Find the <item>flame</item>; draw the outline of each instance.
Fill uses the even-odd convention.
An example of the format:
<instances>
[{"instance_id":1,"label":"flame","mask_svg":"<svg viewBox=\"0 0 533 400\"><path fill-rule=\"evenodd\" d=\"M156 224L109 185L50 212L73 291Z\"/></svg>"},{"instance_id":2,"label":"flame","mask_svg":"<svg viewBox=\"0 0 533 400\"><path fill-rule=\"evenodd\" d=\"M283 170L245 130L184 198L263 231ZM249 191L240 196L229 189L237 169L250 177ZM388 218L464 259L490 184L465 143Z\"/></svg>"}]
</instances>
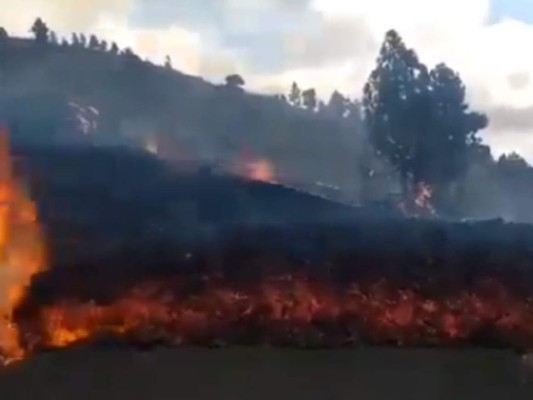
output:
<instances>
[{"instance_id":1,"label":"flame","mask_svg":"<svg viewBox=\"0 0 533 400\"><path fill-rule=\"evenodd\" d=\"M32 275L44 269L44 248L39 225L37 219L37 213L35 205L14 181L8 142L8 132L4 129L0 129L0 312L4 318L0 322L0 361L3 357L6 362L23 357L25 351L19 344L19 335L18 330L12 319L12 312L20 302L23 296L25 289L29 284Z\"/></svg>"},{"instance_id":2,"label":"flame","mask_svg":"<svg viewBox=\"0 0 533 400\"><path fill-rule=\"evenodd\" d=\"M274 165L270 161L266 159L255 159L253 160L245 161L241 160L237 161L231 168L232 172L238 175L250 180L266 182L271 183L277 183Z\"/></svg>"},{"instance_id":3,"label":"flame","mask_svg":"<svg viewBox=\"0 0 533 400\"><path fill-rule=\"evenodd\" d=\"M169 345L225 343L229 344L260 343L278 345L339 346L356 343L411 345L450 345L465 344L487 330L504 344L520 346L533 341L533 306L531 300L515 296L495 281L487 280L480 282L470 290L431 296L415 288L402 288L383 281L370 284L354 283L340 287L332 282L315 281L303 275L285 275L267 278L254 284L233 284L218 278L203 278L200 288L192 292L186 281L177 279L160 282L147 282L127 291L112 302L104 304L66 300L40 308L35 319L21 324L27 327L26 336L33 338L31 350L42 348L60 348L84 341L94 341L110 337L132 343L164 343Z\"/></svg>"},{"instance_id":4,"label":"flame","mask_svg":"<svg viewBox=\"0 0 533 400\"><path fill-rule=\"evenodd\" d=\"M269 161L265 159L259 159L251 162L246 165L246 175L249 179L254 180L273 183L276 181L275 176L274 168L273 164Z\"/></svg>"}]
</instances>

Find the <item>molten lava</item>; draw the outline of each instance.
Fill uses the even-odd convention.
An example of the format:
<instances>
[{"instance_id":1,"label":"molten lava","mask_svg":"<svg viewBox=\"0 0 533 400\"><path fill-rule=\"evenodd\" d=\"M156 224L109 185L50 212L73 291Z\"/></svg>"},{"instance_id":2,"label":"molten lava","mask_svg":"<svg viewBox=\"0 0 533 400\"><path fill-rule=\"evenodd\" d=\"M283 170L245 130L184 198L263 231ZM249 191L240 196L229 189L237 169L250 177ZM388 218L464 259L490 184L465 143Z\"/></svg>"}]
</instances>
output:
<instances>
[{"instance_id":1,"label":"molten lava","mask_svg":"<svg viewBox=\"0 0 533 400\"><path fill-rule=\"evenodd\" d=\"M12 313L21 300L25 290L34 274L44 269L45 263L44 248L39 225L37 219L37 213L35 205L14 181L8 142L8 133L3 128L0 132L0 311L3 317L0 323L0 360L8 361L22 357L24 353L24 349L20 347L18 331L12 320Z\"/></svg>"},{"instance_id":2,"label":"molten lava","mask_svg":"<svg viewBox=\"0 0 533 400\"><path fill-rule=\"evenodd\" d=\"M495 281L486 280L465 291L437 295L423 294L423 290L402 288L385 282L342 285L313 280L300 274L267 278L255 283L232 283L220 278L199 278L193 283L190 278L168 279L163 282L147 282L130 289L112 301L99 304L72 299L41 307L29 318L19 321L27 341L25 349L29 352L44 348L60 348L79 342L95 342L112 339L132 344L162 343L168 345L184 345L263 344L314 347L319 346L336 347L357 344L386 344L419 346L456 345L488 341L493 345L524 347L533 344L533 307L531 299L516 297Z\"/></svg>"}]
</instances>

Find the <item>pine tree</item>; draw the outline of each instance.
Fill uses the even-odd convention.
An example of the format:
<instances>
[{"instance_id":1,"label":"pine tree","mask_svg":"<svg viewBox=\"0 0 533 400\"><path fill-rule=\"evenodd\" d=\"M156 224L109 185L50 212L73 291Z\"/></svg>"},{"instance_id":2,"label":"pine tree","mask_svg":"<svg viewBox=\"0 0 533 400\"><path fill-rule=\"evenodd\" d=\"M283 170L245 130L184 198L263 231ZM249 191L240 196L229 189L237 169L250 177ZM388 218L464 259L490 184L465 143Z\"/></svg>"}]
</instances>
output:
<instances>
[{"instance_id":1,"label":"pine tree","mask_svg":"<svg viewBox=\"0 0 533 400\"><path fill-rule=\"evenodd\" d=\"M369 130L371 141L378 153L384 155L399 170L403 191L405 196L409 195L410 185L417 183L414 177L418 158L419 140L428 129L429 105L429 76L426 68L419 60L414 50L408 49L399 35L396 31L390 30L386 35L377 60L377 64L364 87L363 108L365 121Z\"/></svg>"},{"instance_id":2,"label":"pine tree","mask_svg":"<svg viewBox=\"0 0 533 400\"><path fill-rule=\"evenodd\" d=\"M293 82L290 93L289 92L288 99L290 104L296 107L300 107L302 103L301 95L301 91L296 82Z\"/></svg>"},{"instance_id":3,"label":"pine tree","mask_svg":"<svg viewBox=\"0 0 533 400\"><path fill-rule=\"evenodd\" d=\"M48 41L49 29L47 25L45 24L41 18L37 18L32 26L30 30L33 33L35 40L38 44L46 44Z\"/></svg>"}]
</instances>

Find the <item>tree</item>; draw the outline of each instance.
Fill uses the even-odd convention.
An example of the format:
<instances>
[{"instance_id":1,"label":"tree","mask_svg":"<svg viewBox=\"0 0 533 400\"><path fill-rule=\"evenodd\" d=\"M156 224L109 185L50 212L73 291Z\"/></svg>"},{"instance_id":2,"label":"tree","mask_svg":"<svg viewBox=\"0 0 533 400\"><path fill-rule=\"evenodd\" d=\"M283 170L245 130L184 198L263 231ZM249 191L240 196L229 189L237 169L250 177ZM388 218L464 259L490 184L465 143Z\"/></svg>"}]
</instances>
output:
<instances>
[{"instance_id":1,"label":"tree","mask_svg":"<svg viewBox=\"0 0 533 400\"><path fill-rule=\"evenodd\" d=\"M58 37L54 31L50 31L48 40L50 44L54 45L58 45L59 43Z\"/></svg>"},{"instance_id":2,"label":"tree","mask_svg":"<svg viewBox=\"0 0 533 400\"><path fill-rule=\"evenodd\" d=\"M519 155L515 152L511 152L510 154L502 154L498 160L497 164L499 168L508 171L516 171L525 170L530 167L526 160Z\"/></svg>"},{"instance_id":3,"label":"tree","mask_svg":"<svg viewBox=\"0 0 533 400\"><path fill-rule=\"evenodd\" d=\"M1 27L0 28L0 43L3 42L8 41L6 40L10 37L9 36L5 28Z\"/></svg>"},{"instance_id":4,"label":"tree","mask_svg":"<svg viewBox=\"0 0 533 400\"><path fill-rule=\"evenodd\" d=\"M427 147L420 150L421 165L418 169L419 180L446 185L463 174L467 167L469 147L480 142L476 134L481 130L487 127L488 121L486 115L475 112L471 112L465 98L466 88L459 75L445 64L440 64L430 71L431 117L431 129L424 135L428 138L422 143Z\"/></svg>"},{"instance_id":5,"label":"tree","mask_svg":"<svg viewBox=\"0 0 533 400\"><path fill-rule=\"evenodd\" d=\"M140 58L134 52L131 48L127 47L129 48L124 49L121 53L124 58L129 61L140 61Z\"/></svg>"},{"instance_id":6,"label":"tree","mask_svg":"<svg viewBox=\"0 0 533 400\"><path fill-rule=\"evenodd\" d=\"M102 40L99 45L98 50L102 51L103 52L107 52L108 46L108 44L106 40Z\"/></svg>"},{"instance_id":7,"label":"tree","mask_svg":"<svg viewBox=\"0 0 533 400\"><path fill-rule=\"evenodd\" d=\"M80 39L78 34L74 33L72 33L72 37L71 41L73 46L76 47L80 46Z\"/></svg>"},{"instance_id":8,"label":"tree","mask_svg":"<svg viewBox=\"0 0 533 400\"><path fill-rule=\"evenodd\" d=\"M45 23L43 22L41 18L37 18L32 26L30 31L33 33L35 40L38 44L46 44L48 41L49 29Z\"/></svg>"},{"instance_id":9,"label":"tree","mask_svg":"<svg viewBox=\"0 0 533 400\"><path fill-rule=\"evenodd\" d=\"M115 43L117 42L112 42L110 49L110 52L113 54L117 55L119 53L119 49L117 44Z\"/></svg>"},{"instance_id":10,"label":"tree","mask_svg":"<svg viewBox=\"0 0 533 400\"><path fill-rule=\"evenodd\" d=\"M100 43L97 37L94 34L90 35L90 36L88 45L89 49L95 50L99 50L100 48Z\"/></svg>"},{"instance_id":11,"label":"tree","mask_svg":"<svg viewBox=\"0 0 533 400\"><path fill-rule=\"evenodd\" d=\"M347 100L342 94L335 90L332 94L329 101L327 105L327 110L333 115L340 118L344 116L346 111Z\"/></svg>"},{"instance_id":12,"label":"tree","mask_svg":"<svg viewBox=\"0 0 533 400\"><path fill-rule=\"evenodd\" d=\"M165 58L165 65L164 63L165 68L169 69L173 69L171 57L167 55Z\"/></svg>"},{"instance_id":13,"label":"tree","mask_svg":"<svg viewBox=\"0 0 533 400\"><path fill-rule=\"evenodd\" d=\"M81 33L79 36L79 40L80 44L83 48L86 48L87 46L87 36L86 38L85 34Z\"/></svg>"},{"instance_id":14,"label":"tree","mask_svg":"<svg viewBox=\"0 0 533 400\"><path fill-rule=\"evenodd\" d=\"M289 102L292 105L296 107L300 107L302 102L301 95L301 91L296 82L292 82L291 90L288 96Z\"/></svg>"},{"instance_id":15,"label":"tree","mask_svg":"<svg viewBox=\"0 0 533 400\"><path fill-rule=\"evenodd\" d=\"M302 92L302 98L303 106L310 111L315 111L317 107L317 100L316 93L315 89L311 88L306 90Z\"/></svg>"},{"instance_id":16,"label":"tree","mask_svg":"<svg viewBox=\"0 0 533 400\"><path fill-rule=\"evenodd\" d=\"M397 32L392 30L387 33L378 58L376 68L372 72L364 88L363 105L363 115L370 134L371 141L378 153L386 157L400 174L404 196L409 199L413 188L423 183L431 185L447 185L465 171L469 146L478 143L476 133L487 125L488 121L484 115L468 111L468 106L465 102L465 87L458 75L444 64L437 65L430 73L425 65L420 62L414 50L408 49Z\"/></svg>"},{"instance_id":17,"label":"tree","mask_svg":"<svg viewBox=\"0 0 533 400\"><path fill-rule=\"evenodd\" d=\"M240 88L245 85L245 82L243 78L238 74L232 74L227 76L226 76L225 80L226 84L227 87L236 88Z\"/></svg>"},{"instance_id":18,"label":"tree","mask_svg":"<svg viewBox=\"0 0 533 400\"><path fill-rule=\"evenodd\" d=\"M363 114L370 136L371 141L378 154L386 157L399 172L404 196L408 197L411 187L418 183L414 177L420 145L419 141L428 128L429 108L429 75L425 66L419 61L415 52L407 48L397 31L392 30L387 32L378 58L376 67L372 72L364 88L363 103Z\"/></svg>"}]
</instances>

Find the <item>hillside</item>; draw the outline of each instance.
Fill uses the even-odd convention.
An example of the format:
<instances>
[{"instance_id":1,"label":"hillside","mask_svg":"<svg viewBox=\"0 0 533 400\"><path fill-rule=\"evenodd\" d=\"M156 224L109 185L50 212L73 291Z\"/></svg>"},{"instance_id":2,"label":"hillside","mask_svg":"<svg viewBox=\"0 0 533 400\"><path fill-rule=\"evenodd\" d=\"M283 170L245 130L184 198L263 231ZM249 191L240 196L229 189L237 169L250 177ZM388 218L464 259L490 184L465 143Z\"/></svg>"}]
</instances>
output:
<instances>
[{"instance_id":1,"label":"hillside","mask_svg":"<svg viewBox=\"0 0 533 400\"><path fill-rule=\"evenodd\" d=\"M99 147L74 146L32 147L25 146L14 149L18 174L27 182L39 208L39 219L45 226L53 252L61 259L79 251L77 261L86 261L98 254L103 255L108 251L115 252L123 246L149 246L149 243L197 240L206 229L235 226L287 225L307 223L331 223L354 220L360 213L354 208L328 201L322 198L279 185L234 176L219 170L210 171L195 163L174 163L169 165L147 152L115 146Z\"/></svg>"},{"instance_id":2,"label":"hillside","mask_svg":"<svg viewBox=\"0 0 533 400\"><path fill-rule=\"evenodd\" d=\"M269 159L276 167L277 174L287 181L311 185L319 181L341 187L346 198L361 200L362 177L371 162L358 113L346 118L339 118L326 110L316 113L293 107L278 98L253 94L238 88L225 85L214 85L199 78L186 75L174 70L144 62L132 54L97 50L73 45L38 44L32 40L9 38L0 43L0 112L9 123L15 136L26 142L49 140L68 141L73 131L79 130L67 102L73 102L82 109L93 107L99 112L90 130L93 140L103 143L133 143L144 148L148 143L157 148L161 156L176 159L200 159L218 162L230 162L242 157Z\"/></svg>"}]
</instances>

